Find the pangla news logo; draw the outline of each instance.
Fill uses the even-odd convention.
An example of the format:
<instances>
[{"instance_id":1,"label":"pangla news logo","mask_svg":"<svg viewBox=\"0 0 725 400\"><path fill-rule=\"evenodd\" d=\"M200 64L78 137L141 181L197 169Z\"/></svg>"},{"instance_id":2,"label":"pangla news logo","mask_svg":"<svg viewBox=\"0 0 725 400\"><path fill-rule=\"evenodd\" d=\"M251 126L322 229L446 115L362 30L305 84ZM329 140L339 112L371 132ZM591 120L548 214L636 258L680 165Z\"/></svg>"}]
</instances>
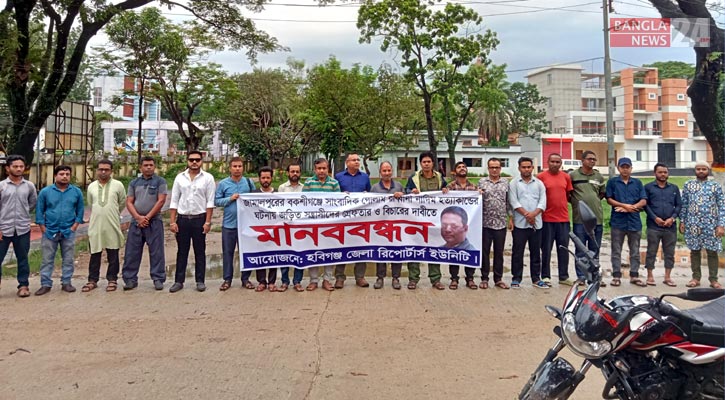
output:
<instances>
[{"instance_id":1,"label":"pangla news logo","mask_svg":"<svg viewBox=\"0 0 725 400\"><path fill-rule=\"evenodd\" d=\"M709 19L703 18L611 18L609 29L611 47L706 47L710 46L709 25Z\"/></svg>"}]
</instances>

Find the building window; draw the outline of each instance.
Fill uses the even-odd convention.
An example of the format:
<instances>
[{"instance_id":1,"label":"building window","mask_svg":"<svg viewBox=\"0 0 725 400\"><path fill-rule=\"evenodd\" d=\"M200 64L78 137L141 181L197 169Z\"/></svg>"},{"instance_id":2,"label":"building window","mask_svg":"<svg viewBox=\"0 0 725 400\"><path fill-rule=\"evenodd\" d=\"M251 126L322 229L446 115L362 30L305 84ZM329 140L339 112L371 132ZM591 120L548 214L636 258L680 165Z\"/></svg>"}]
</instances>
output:
<instances>
[{"instance_id":1,"label":"building window","mask_svg":"<svg viewBox=\"0 0 725 400\"><path fill-rule=\"evenodd\" d=\"M509 167L509 159L507 158L500 158L500 163L502 168L506 168Z\"/></svg>"},{"instance_id":2,"label":"building window","mask_svg":"<svg viewBox=\"0 0 725 400\"><path fill-rule=\"evenodd\" d=\"M552 97L551 99L550 97L547 99L548 103L548 107L552 107L553 105Z\"/></svg>"},{"instance_id":3,"label":"building window","mask_svg":"<svg viewBox=\"0 0 725 400\"><path fill-rule=\"evenodd\" d=\"M677 95L677 100L680 101L684 101L685 99L685 94L680 94L682 93L678 94Z\"/></svg>"},{"instance_id":4,"label":"building window","mask_svg":"<svg viewBox=\"0 0 725 400\"><path fill-rule=\"evenodd\" d=\"M551 85L553 81L552 74L550 73L548 74L547 75L547 84L550 85Z\"/></svg>"},{"instance_id":5,"label":"building window","mask_svg":"<svg viewBox=\"0 0 725 400\"><path fill-rule=\"evenodd\" d=\"M642 161L642 150L636 150L635 159L637 161Z\"/></svg>"},{"instance_id":6,"label":"building window","mask_svg":"<svg viewBox=\"0 0 725 400\"><path fill-rule=\"evenodd\" d=\"M94 88L93 101L93 106L96 107L101 107L102 105L102 87L96 87Z\"/></svg>"},{"instance_id":7,"label":"building window","mask_svg":"<svg viewBox=\"0 0 725 400\"><path fill-rule=\"evenodd\" d=\"M482 167L482 159L480 158L463 158L463 161L467 167Z\"/></svg>"},{"instance_id":8,"label":"building window","mask_svg":"<svg viewBox=\"0 0 725 400\"><path fill-rule=\"evenodd\" d=\"M662 109L662 97L660 96L658 96L658 111L661 111Z\"/></svg>"},{"instance_id":9,"label":"building window","mask_svg":"<svg viewBox=\"0 0 725 400\"><path fill-rule=\"evenodd\" d=\"M613 107L613 111L616 111L617 108L616 103L617 105L616 101L616 97L615 96L612 100Z\"/></svg>"},{"instance_id":10,"label":"building window","mask_svg":"<svg viewBox=\"0 0 725 400\"><path fill-rule=\"evenodd\" d=\"M686 125L686 123L685 119L677 119L677 126L682 127Z\"/></svg>"},{"instance_id":11,"label":"building window","mask_svg":"<svg viewBox=\"0 0 725 400\"><path fill-rule=\"evenodd\" d=\"M657 95L656 93L650 93L652 92L648 93L648 99L651 100L655 100Z\"/></svg>"},{"instance_id":12,"label":"building window","mask_svg":"<svg viewBox=\"0 0 725 400\"><path fill-rule=\"evenodd\" d=\"M691 161L694 162L698 161L697 158L697 151L693 151L695 150L691 151Z\"/></svg>"}]
</instances>

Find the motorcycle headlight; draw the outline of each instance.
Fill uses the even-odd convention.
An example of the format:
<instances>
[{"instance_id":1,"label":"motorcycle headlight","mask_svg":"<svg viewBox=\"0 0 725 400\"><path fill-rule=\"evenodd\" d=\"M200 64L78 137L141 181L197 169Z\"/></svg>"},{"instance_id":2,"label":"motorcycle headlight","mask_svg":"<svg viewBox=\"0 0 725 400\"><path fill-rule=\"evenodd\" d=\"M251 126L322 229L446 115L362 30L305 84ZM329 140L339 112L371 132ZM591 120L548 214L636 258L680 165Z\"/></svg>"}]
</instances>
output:
<instances>
[{"instance_id":1,"label":"motorcycle headlight","mask_svg":"<svg viewBox=\"0 0 725 400\"><path fill-rule=\"evenodd\" d=\"M563 318L561 325L564 339L568 347L579 356L586 358L598 358L602 357L611 351L611 344L607 341L604 340L595 342L586 341L581 339L576 332L575 319L572 313L566 313Z\"/></svg>"}]
</instances>

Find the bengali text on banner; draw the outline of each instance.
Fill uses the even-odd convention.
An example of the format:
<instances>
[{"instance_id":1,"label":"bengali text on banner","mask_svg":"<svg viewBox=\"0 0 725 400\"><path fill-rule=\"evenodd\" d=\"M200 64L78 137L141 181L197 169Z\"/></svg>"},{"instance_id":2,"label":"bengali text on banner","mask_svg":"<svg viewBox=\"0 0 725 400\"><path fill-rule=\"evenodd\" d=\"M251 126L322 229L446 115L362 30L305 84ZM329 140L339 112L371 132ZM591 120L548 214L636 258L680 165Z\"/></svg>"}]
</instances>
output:
<instances>
[{"instance_id":1,"label":"bengali text on banner","mask_svg":"<svg viewBox=\"0 0 725 400\"><path fill-rule=\"evenodd\" d=\"M290 266L299 268L356 262L425 262L479 266L481 261L482 205L480 193L473 191L452 191L447 193L433 192L396 198L392 195L365 193L305 193L242 194L237 201L241 268L245 270Z\"/></svg>"}]
</instances>

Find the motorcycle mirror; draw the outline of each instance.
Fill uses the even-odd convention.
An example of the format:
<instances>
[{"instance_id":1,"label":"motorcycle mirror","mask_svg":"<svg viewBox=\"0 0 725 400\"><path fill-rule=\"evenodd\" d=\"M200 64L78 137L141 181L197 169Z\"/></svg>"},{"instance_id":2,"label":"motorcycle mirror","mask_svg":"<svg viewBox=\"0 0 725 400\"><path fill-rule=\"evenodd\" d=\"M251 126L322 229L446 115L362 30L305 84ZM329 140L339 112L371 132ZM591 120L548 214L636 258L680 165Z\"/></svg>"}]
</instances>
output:
<instances>
[{"instance_id":1,"label":"motorcycle mirror","mask_svg":"<svg viewBox=\"0 0 725 400\"><path fill-rule=\"evenodd\" d=\"M588 206L583 202L579 202L578 207L580 216L587 235L592 239L590 240L595 241L595 229L597 225L597 220L596 216L589 206Z\"/></svg>"},{"instance_id":2,"label":"motorcycle mirror","mask_svg":"<svg viewBox=\"0 0 725 400\"><path fill-rule=\"evenodd\" d=\"M703 288L695 288L687 290L687 299L694 301L707 301L715 299L725 295L725 289Z\"/></svg>"},{"instance_id":3,"label":"motorcycle mirror","mask_svg":"<svg viewBox=\"0 0 725 400\"><path fill-rule=\"evenodd\" d=\"M725 289L703 288L692 288L694 289L689 289L685 292L677 294L663 294L660 298L660 300L665 297L675 297L686 300L701 302L707 301L711 300L716 299L725 295Z\"/></svg>"}]
</instances>

